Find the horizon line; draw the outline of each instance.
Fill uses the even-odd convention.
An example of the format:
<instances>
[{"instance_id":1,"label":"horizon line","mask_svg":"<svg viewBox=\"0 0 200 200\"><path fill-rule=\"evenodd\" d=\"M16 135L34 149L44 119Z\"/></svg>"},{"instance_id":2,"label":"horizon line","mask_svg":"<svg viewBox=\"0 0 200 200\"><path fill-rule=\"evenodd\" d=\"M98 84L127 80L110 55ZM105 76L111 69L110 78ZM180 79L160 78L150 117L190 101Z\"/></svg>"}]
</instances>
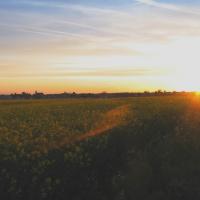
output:
<instances>
[{"instance_id":1,"label":"horizon line","mask_svg":"<svg viewBox=\"0 0 200 200\"><path fill-rule=\"evenodd\" d=\"M24 91L20 92L3 93L0 93L0 96L5 95L7 96L12 95L18 95L27 94L31 95L38 94L49 95L53 95L70 94L78 94L76 95L83 94L126 94L124 93L129 94L140 93L138 94L147 93L154 93L158 92L165 93L196 93L200 91L179 90L172 90L156 89L158 90L154 90L148 91L150 90L137 91L127 92L129 91L116 92L112 91L114 92L101 91L103 92L75 92L77 91L69 92L65 91L58 93L50 93L41 91L29 92Z\"/></svg>"}]
</instances>

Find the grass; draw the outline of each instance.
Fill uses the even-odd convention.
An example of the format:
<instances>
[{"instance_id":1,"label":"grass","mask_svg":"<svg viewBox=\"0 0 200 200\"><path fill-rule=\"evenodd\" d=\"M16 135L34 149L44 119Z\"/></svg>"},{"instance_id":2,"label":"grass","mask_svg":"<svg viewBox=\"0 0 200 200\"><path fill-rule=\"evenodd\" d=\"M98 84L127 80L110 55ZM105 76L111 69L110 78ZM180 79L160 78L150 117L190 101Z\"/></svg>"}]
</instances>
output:
<instances>
[{"instance_id":1,"label":"grass","mask_svg":"<svg viewBox=\"0 0 200 200\"><path fill-rule=\"evenodd\" d=\"M87 199L105 200L110 199L122 200L137 199L164 199L168 200L179 199L199 199L200 195L199 187L200 171L200 97L181 97L146 97L115 99L79 99L55 100L0 101L0 199L40 199L68 199L72 200Z\"/></svg>"}]
</instances>

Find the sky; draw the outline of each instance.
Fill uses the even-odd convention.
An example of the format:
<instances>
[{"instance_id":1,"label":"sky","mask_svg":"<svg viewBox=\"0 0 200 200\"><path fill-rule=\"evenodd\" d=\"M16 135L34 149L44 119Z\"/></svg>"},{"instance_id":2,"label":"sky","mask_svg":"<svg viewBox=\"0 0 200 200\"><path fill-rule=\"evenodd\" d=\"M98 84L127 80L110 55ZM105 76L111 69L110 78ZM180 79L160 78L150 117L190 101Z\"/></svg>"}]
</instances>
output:
<instances>
[{"instance_id":1,"label":"sky","mask_svg":"<svg viewBox=\"0 0 200 200\"><path fill-rule=\"evenodd\" d=\"M42 91L46 93L74 92L116 92L153 91L158 89L183 91L200 91L200 80L199 76L200 68L200 0L76 0L0 0L0 93L27 92Z\"/></svg>"}]
</instances>

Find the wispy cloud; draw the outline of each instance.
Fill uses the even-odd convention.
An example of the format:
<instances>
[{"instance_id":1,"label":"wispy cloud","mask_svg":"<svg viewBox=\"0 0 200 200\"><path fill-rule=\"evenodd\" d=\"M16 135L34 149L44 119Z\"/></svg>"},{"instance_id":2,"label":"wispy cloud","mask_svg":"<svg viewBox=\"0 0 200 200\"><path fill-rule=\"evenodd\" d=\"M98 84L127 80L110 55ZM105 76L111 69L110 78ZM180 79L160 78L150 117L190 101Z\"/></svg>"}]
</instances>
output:
<instances>
[{"instance_id":1,"label":"wispy cloud","mask_svg":"<svg viewBox=\"0 0 200 200\"><path fill-rule=\"evenodd\" d=\"M60 31L52 29L35 27L30 25L20 25L10 24L6 24L0 23L0 26L3 28L14 29L15 31L19 31L24 32L36 34L45 35L57 37L65 36L66 37L71 37L81 39L87 39L83 35L75 33L71 33L66 31Z\"/></svg>"},{"instance_id":2,"label":"wispy cloud","mask_svg":"<svg viewBox=\"0 0 200 200\"><path fill-rule=\"evenodd\" d=\"M179 5L167 3L163 3L155 0L135 0L136 2L159 8L166 9L171 11L180 12L188 14L199 15L200 17L200 10L197 10L193 8L181 6Z\"/></svg>"},{"instance_id":3,"label":"wispy cloud","mask_svg":"<svg viewBox=\"0 0 200 200\"><path fill-rule=\"evenodd\" d=\"M151 0L136 0L137 2L145 4L152 6L159 7L159 8L163 8L176 11L182 10L177 6L172 4L166 3L161 3L157 1Z\"/></svg>"},{"instance_id":4,"label":"wispy cloud","mask_svg":"<svg viewBox=\"0 0 200 200\"><path fill-rule=\"evenodd\" d=\"M78 10L85 13L91 12L97 14L105 14L121 16L132 16L129 13L116 9L115 10L110 8L106 8L105 6L102 8L98 7L90 6L89 5L85 6L84 5L79 3L79 4L63 2L52 2L39 1L35 0L33 1L21 1L21 3L26 4L38 6L43 7L49 7L54 8L67 9Z\"/></svg>"},{"instance_id":5,"label":"wispy cloud","mask_svg":"<svg viewBox=\"0 0 200 200\"><path fill-rule=\"evenodd\" d=\"M163 71L161 70L144 69L138 68L131 68L124 70L121 68L120 70L119 68L114 70L110 69L102 68L104 69L89 69L91 70L86 69L78 70L58 71L43 71L37 72L32 71L30 72L20 72L16 73L10 72L1 73L0 76L0 78L11 78L13 77L18 78L29 77L36 78L47 77L45 78L52 77L56 77L54 78L61 77L108 77L123 77L142 76L155 76L163 74Z\"/></svg>"}]
</instances>

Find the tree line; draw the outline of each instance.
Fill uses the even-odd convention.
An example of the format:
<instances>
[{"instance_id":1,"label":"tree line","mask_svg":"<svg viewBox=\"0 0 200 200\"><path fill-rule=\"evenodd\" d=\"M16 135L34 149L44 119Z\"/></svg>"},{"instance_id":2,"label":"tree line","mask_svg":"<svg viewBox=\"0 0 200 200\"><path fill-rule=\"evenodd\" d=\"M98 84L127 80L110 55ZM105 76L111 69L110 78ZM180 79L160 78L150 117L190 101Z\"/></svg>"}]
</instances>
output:
<instances>
[{"instance_id":1,"label":"tree line","mask_svg":"<svg viewBox=\"0 0 200 200\"><path fill-rule=\"evenodd\" d=\"M174 92L158 90L153 92L148 91L140 92L131 92L111 93L104 92L98 93L78 93L74 92L70 93L66 92L57 94L46 94L42 92L37 92L36 90L33 94L25 92L19 93L14 93L6 95L0 95L0 99L48 99L67 98L114 98L133 97L160 96L183 96L192 95L196 94L193 92L189 92L181 91L183 92L172 91Z\"/></svg>"}]
</instances>

